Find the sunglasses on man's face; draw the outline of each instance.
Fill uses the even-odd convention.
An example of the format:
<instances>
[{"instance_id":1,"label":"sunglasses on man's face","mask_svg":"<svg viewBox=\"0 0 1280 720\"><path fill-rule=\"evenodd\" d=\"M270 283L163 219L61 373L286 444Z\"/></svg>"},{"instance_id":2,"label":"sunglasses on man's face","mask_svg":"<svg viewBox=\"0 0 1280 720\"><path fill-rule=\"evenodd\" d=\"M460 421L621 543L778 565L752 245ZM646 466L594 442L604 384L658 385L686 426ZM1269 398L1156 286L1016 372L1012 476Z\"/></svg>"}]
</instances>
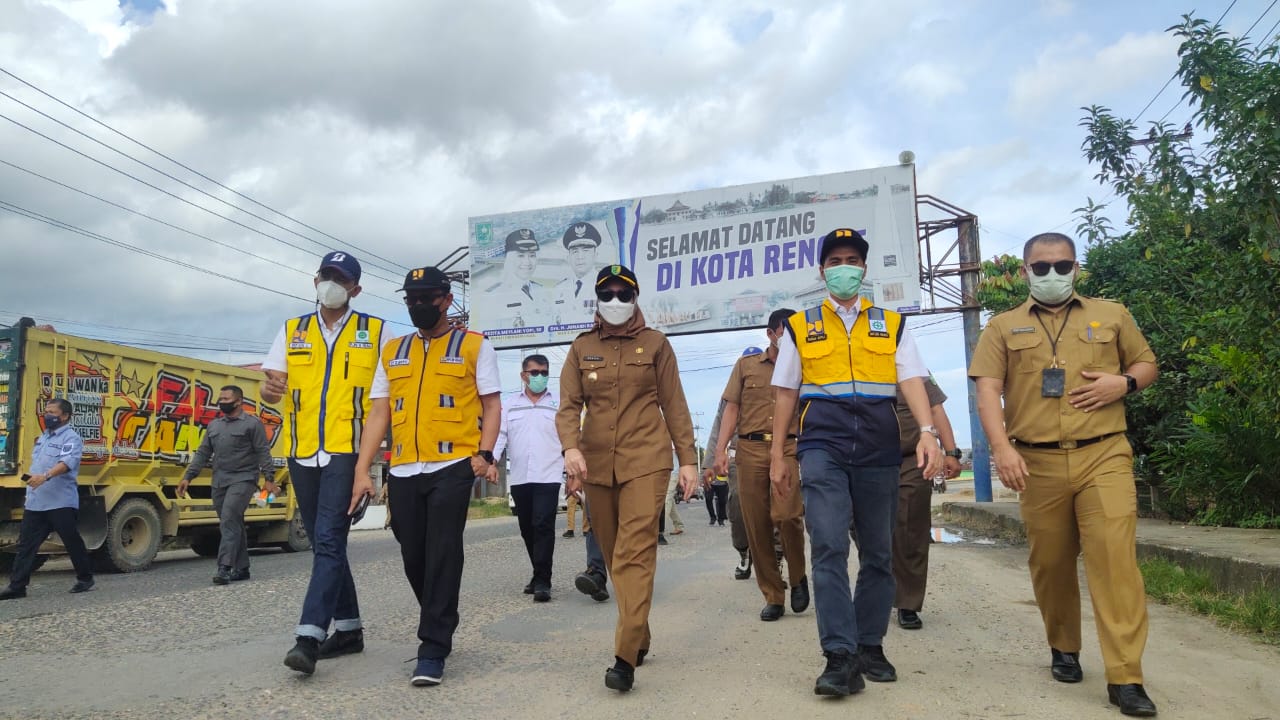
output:
<instances>
[{"instance_id":1,"label":"sunglasses on man's face","mask_svg":"<svg viewBox=\"0 0 1280 720\"><path fill-rule=\"evenodd\" d=\"M549 375L549 370L545 369L532 369L524 371L529 375L532 376L541 376L545 377Z\"/></svg>"},{"instance_id":2,"label":"sunglasses on man's face","mask_svg":"<svg viewBox=\"0 0 1280 720\"><path fill-rule=\"evenodd\" d=\"M1027 265L1036 276L1046 276L1051 267L1059 275L1065 275L1071 272L1075 264L1075 260L1062 260L1051 263L1046 261L1034 262Z\"/></svg>"},{"instance_id":3,"label":"sunglasses on man's face","mask_svg":"<svg viewBox=\"0 0 1280 720\"><path fill-rule=\"evenodd\" d=\"M596 290L597 299L602 302L607 302L612 300L616 297L620 302L629 303L633 301L635 297L634 290L627 288L616 290Z\"/></svg>"},{"instance_id":4,"label":"sunglasses on man's face","mask_svg":"<svg viewBox=\"0 0 1280 720\"><path fill-rule=\"evenodd\" d=\"M411 306L424 303L431 304L436 303L446 295L440 292L435 294L411 294L405 296L404 301L407 306Z\"/></svg>"}]
</instances>

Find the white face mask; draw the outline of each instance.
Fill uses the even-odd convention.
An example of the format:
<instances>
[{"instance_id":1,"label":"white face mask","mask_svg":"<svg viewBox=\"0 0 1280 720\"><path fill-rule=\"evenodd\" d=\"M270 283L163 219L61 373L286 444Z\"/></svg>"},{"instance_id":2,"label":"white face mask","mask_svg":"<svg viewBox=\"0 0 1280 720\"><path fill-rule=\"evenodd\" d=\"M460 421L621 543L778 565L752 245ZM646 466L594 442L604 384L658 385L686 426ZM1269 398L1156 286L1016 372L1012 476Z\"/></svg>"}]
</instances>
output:
<instances>
[{"instance_id":1,"label":"white face mask","mask_svg":"<svg viewBox=\"0 0 1280 720\"><path fill-rule=\"evenodd\" d=\"M620 326L629 321L632 317L636 309L636 302L626 303L615 298L609 301L597 303L597 310L605 322L611 325Z\"/></svg>"},{"instance_id":2,"label":"white face mask","mask_svg":"<svg viewBox=\"0 0 1280 720\"><path fill-rule=\"evenodd\" d=\"M1033 273L1028 271L1027 276L1031 297L1037 301L1049 305L1058 305L1068 300L1071 296L1073 291L1075 272L1073 270L1064 275L1060 275L1052 267L1045 276L1037 276Z\"/></svg>"},{"instance_id":3,"label":"white face mask","mask_svg":"<svg viewBox=\"0 0 1280 720\"><path fill-rule=\"evenodd\" d=\"M317 301L326 308L333 310L339 309L346 305L349 299L349 294L346 288L336 282L329 280L322 280L316 286Z\"/></svg>"}]
</instances>

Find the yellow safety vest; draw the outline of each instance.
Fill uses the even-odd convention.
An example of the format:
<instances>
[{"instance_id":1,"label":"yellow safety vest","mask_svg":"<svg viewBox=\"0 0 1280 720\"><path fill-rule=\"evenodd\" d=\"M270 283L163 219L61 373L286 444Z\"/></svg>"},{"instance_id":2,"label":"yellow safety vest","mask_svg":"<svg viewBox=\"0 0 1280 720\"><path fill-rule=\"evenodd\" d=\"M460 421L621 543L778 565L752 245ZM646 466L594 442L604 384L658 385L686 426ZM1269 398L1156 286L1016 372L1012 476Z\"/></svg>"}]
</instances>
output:
<instances>
[{"instance_id":1,"label":"yellow safety vest","mask_svg":"<svg viewBox=\"0 0 1280 720\"><path fill-rule=\"evenodd\" d=\"M392 434L391 465L425 462L437 462L468 457L479 450L482 409L477 387L477 362L483 338L479 333L455 329L444 336L432 339L425 350L423 341L416 333L389 342L384 348L382 361L390 385L391 425Z\"/></svg>"},{"instance_id":2,"label":"yellow safety vest","mask_svg":"<svg viewBox=\"0 0 1280 720\"><path fill-rule=\"evenodd\" d=\"M799 395L801 408L798 453L813 448L822 448L855 465L898 465L901 460L898 450L899 431L895 409L897 376L896 353L903 326L902 316L897 313L873 306L864 299L862 309L851 330L846 331L844 322L827 303L792 315L788 320L801 362L802 382Z\"/></svg>"},{"instance_id":3,"label":"yellow safety vest","mask_svg":"<svg viewBox=\"0 0 1280 720\"><path fill-rule=\"evenodd\" d=\"M325 342L320 326L320 321L314 313L291 319L286 323L288 386L286 422L290 457L309 458L321 450L331 454L358 453L363 423L371 404L368 395L377 364L383 319L352 311L330 348Z\"/></svg>"}]
</instances>

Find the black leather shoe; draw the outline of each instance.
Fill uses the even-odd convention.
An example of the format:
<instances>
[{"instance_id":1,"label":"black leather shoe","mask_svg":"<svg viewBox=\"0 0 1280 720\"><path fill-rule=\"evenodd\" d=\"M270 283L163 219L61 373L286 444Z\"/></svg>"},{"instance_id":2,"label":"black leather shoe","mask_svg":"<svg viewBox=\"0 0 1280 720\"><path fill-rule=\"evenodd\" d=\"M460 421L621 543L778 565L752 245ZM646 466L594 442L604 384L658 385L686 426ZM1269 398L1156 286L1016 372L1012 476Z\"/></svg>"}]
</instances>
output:
<instances>
[{"instance_id":1,"label":"black leather shoe","mask_svg":"<svg viewBox=\"0 0 1280 720\"><path fill-rule=\"evenodd\" d=\"M250 579L250 572L248 568L241 570L233 571L230 576L230 581L235 582L242 581L246 581Z\"/></svg>"},{"instance_id":2,"label":"black leather shoe","mask_svg":"<svg viewBox=\"0 0 1280 720\"><path fill-rule=\"evenodd\" d=\"M744 551L740 553L741 557L739 565L735 567L734 576L735 580L743 580L751 578L752 565L752 561L749 553Z\"/></svg>"},{"instance_id":3,"label":"black leather shoe","mask_svg":"<svg viewBox=\"0 0 1280 720\"><path fill-rule=\"evenodd\" d=\"M665 534L659 533L657 544L661 546L665 546L668 545L668 541L665 536Z\"/></svg>"},{"instance_id":4,"label":"black leather shoe","mask_svg":"<svg viewBox=\"0 0 1280 720\"><path fill-rule=\"evenodd\" d=\"M1051 670L1053 678L1059 682L1070 683L1080 683L1083 678L1083 672L1078 660L1078 653L1073 653L1062 652L1051 648L1052 658Z\"/></svg>"},{"instance_id":5,"label":"black leather shoe","mask_svg":"<svg viewBox=\"0 0 1280 720\"><path fill-rule=\"evenodd\" d=\"M876 682L893 682L897 679L895 667L885 657L882 646L858 645L859 662L862 674L869 680Z\"/></svg>"},{"instance_id":6,"label":"black leather shoe","mask_svg":"<svg viewBox=\"0 0 1280 720\"><path fill-rule=\"evenodd\" d=\"M534 601L541 603L550 601L551 597L550 589L545 588L539 588L534 590L533 597Z\"/></svg>"},{"instance_id":7,"label":"black leather shoe","mask_svg":"<svg viewBox=\"0 0 1280 720\"><path fill-rule=\"evenodd\" d=\"M810 603L810 594L806 577L802 578L798 584L791 588L790 593L790 603L792 611L796 613L801 613L809 607Z\"/></svg>"},{"instance_id":8,"label":"black leather shoe","mask_svg":"<svg viewBox=\"0 0 1280 720\"><path fill-rule=\"evenodd\" d=\"M637 657L636 667L643 666L646 655L650 651L646 648L638 650Z\"/></svg>"},{"instance_id":9,"label":"black leather shoe","mask_svg":"<svg viewBox=\"0 0 1280 720\"><path fill-rule=\"evenodd\" d=\"M86 592L92 590L95 585L95 581L91 578L86 580L79 580L70 588L69 593L73 593L73 594Z\"/></svg>"},{"instance_id":10,"label":"black leather shoe","mask_svg":"<svg viewBox=\"0 0 1280 720\"><path fill-rule=\"evenodd\" d=\"M1128 716L1135 716L1148 717L1157 715L1156 706L1146 694L1142 684L1107 684L1109 703L1119 706L1121 713Z\"/></svg>"},{"instance_id":11,"label":"black leather shoe","mask_svg":"<svg viewBox=\"0 0 1280 720\"><path fill-rule=\"evenodd\" d=\"M921 629L923 624L919 614L915 611L903 609L897 610L897 618L899 626L904 629L912 630Z\"/></svg>"},{"instance_id":12,"label":"black leather shoe","mask_svg":"<svg viewBox=\"0 0 1280 720\"><path fill-rule=\"evenodd\" d=\"M534 583L532 578L527 585L523 589L523 593L530 595L534 593Z\"/></svg>"},{"instance_id":13,"label":"black leather shoe","mask_svg":"<svg viewBox=\"0 0 1280 720\"><path fill-rule=\"evenodd\" d=\"M857 657L845 651L823 653L827 658L826 667L815 683L814 693L823 696L845 696L854 694L865 688L865 683L859 671L859 661Z\"/></svg>"},{"instance_id":14,"label":"black leather shoe","mask_svg":"<svg viewBox=\"0 0 1280 720\"><path fill-rule=\"evenodd\" d=\"M588 595L598 602L608 600L610 596L606 588L606 580L604 576L598 573L590 571L586 571L575 576L575 587L584 594Z\"/></svg>"},{"instance_id":15,"label":"black leather shoe","mask_svg":"<svg viewBox=\"0 0 1280 720\"><path fill-rule=\"evenodd\" d=\"M565 531L562 535L563 538L574 538L575 534L574 530L570 529Z\"/></svg>"},{"instance_id":16,"label":"black leather shoe","mask_svg":"<svg viewBox=\"0 0 1280 720\"><path fill-rule=\"evenodd\" d=\"M778 621L785 613L785 607L780 604L767 604L760 612L760 620L767 622Z\"/></svg>"},{"instance_id":17,"label":"black leather shoe","mask_svg":"<svg viewBox=\"0 0 1280 720\"><path fill-rule=\"evenodd\" d=\"M364 648L362 629L347 631L336 631L327 637L318 647L317 659L331 659L344 655L361 653Z\"/></svg>"},{"instance_id":18,"label":"black leather shoe","mask_svg":"<svg viewBox=\"0 0 1280 720\"><path fill-rule=\"evenodd\" d=\"M319 642L314 638L307 636L297 636L295 645L286 655L283 662L289 668L308 675L313 674L318 656Z\"/></svg>"},{"instance_id":19,"label":"black leather shoe","mask_svg":"<svg viewBox=\"0 0 1280 720\"><path fill-rule=\"evenodd\" d=\"M607 670L605 676L605 684L607 688L622 692L626 692L632 689L634 682L634 668L628 663L619 658L615 658L616 660L615 665Z\"/></svg>"},{"instance_id":20,"label":"black leather shoe","mask_svg":"<svg viewBox=\"0 0 1280 720\"><path fill-rule=\"evenodd\" d=\"M0 592L0 600L25 598L27 595L25 588L16 588L8 587L1 591Z\"/></svg>"},{"instance_id":21,"label":"black leather shoe","mask_svg":"<svg viewBox=\"0 0 1280 720\"><path fill-rule=\"evenodd\" d=\"M224 566L219 566L217 572L212 579L213 584L218 585L226 585L231 581L232 571L230 567Z\"/></svg>"}]
</instances>

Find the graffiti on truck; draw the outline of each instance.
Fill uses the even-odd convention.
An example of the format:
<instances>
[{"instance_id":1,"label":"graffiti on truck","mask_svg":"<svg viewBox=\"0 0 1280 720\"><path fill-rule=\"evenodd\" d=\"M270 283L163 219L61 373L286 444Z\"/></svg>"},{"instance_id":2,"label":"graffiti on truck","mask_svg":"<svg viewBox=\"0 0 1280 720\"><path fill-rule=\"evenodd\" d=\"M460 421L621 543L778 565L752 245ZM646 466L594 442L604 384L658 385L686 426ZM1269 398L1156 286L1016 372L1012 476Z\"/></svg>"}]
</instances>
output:
<instances>
[{"instance_id":1,"label":"graffiti on truck","mask_svg":"<svg viewBox=\"0 0 1280 720\"><path fill-rule=\"evenodd\" d=\"M221 415L216 403L220 388L176 370L165 368L141 375L136 369L127 374L121 365L112 372L103 367L97 356L84 352L86 363L69 361L66 373L41 372L40 408L50 398L62 396L71 401L75 408L71 424L84 439L83 463L100 464L115 460L159 461L186 464L199 445L210 422ZM244 411L259 418L263 423L270 445L275 447L284 419L278 410L245 397ZM277 466L284 462L277 457Z\"/></svg>"}]
</instances>

